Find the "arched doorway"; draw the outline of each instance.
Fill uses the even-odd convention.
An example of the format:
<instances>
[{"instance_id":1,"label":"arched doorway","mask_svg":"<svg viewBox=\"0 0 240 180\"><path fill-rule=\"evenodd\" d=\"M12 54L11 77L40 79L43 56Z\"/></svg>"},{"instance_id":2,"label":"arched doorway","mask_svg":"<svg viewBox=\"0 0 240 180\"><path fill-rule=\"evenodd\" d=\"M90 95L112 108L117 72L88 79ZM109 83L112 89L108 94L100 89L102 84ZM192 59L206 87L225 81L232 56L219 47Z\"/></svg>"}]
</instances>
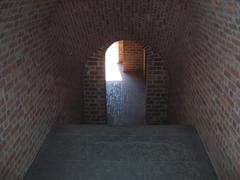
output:
<instances>
[{"instance_id":1,"label":"arched doorway","mask_svg":"<svg viewBox=\"0 0 240 180\"><path fill-rule=\"evenodd\" d=\"M105 45L95 51L92 56L88 58L84 66L84 81L83 85L84 105L84 123L93 124L113 124L109 115L107 106L107 102L109 99L109 95L107 95L107 84L111 81L106 81L105 64L105 57L107 49L109 44ZM144 45L145 53L146 57L145 64L145 71L146 88L145 110L140 110L140 107L135 114L137 114L140 112L144 112L146 116L145 120L146 124L166 124L167 120L168 96L168 81L169 79L167 67L164 60L159 53L152 49L151 47ZM119 113L123 111L120 109L115 109L110 112L116 112L112 115L119 117ZM117 101L117 98L111 98L115 101L111 101L113 105L122 101ZM119 57L122 57L119 50ZM138 100L141 98L134 98ZM123 117L118 119L124 119ZM123 87L119 85L118 87Z\"/></svg>"},{"instance_id":2,"label":"arched doorway","mask_svg":"<svg viewBox=\"0 0 240 180\"><path fill-rule=\"evenodd\" d=\"M146 91L145 70L146 69L145 50L141 45L133 41L124 41L126 40L113 43L107 50L105 56L105 69L106 89L107 111L107 115L108 123L112 125L127 126L137 125L141 125L145 124Z\"/></svg>"}]
</instances>

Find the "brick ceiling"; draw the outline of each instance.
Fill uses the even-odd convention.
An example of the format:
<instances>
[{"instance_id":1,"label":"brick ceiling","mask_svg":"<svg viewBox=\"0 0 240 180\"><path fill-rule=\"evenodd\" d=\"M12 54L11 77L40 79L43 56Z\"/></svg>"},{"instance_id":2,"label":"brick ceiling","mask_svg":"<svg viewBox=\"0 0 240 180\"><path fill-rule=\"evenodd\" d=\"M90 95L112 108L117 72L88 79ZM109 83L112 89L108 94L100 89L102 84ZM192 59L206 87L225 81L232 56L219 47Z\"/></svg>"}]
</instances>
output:
<instances>
[{"instance_id":1,"label":"brick ceiling","mask_svg":"<svg viewBox=\"0 0 240 180\"><path fill-rule=\"evenodd\" d=\"M52 16L51 21L50 32L52 32L53 41L58 43L59 51L68 55L74 54L78 59L84 59L90 56L100 48L106 48L116 41L122 39L139 41L142 45L151 47L156 51L166 56L176 44L186 31L187 26L191 15L191 10L190 6L186 0L168 0L163 1L155 0L104 0L98 1L100 0L61 0L56 7L55 12Z\"/></svg>"}]
</instances>

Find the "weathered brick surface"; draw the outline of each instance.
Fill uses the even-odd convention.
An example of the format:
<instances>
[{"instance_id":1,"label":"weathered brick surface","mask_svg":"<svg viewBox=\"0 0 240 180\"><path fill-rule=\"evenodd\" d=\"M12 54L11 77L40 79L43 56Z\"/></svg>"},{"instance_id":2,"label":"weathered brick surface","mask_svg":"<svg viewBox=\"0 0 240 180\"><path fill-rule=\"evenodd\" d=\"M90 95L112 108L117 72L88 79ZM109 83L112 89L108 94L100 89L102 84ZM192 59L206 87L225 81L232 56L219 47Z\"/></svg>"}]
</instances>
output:
<instances>
[{"instance_id":1,"label":"weathered brick surface","mask_svg":"<svg viewBox=\"0 0 240 180\"><path fill-rule=\"evenodd\" d=\"M50 33L50 18L55 9L56 1L45 0L37 1L20 0L16 1L12 0L2 0L0 3L0 180L12 180L21 179L39 150L39 148L50 128L52 123L56 120L61 121L69 121L81 118L79 114L81 110L76 108L82 101L82 95L79 86L81 87L80 83L74 83L81 81L77 75L73 76L68 75L82 70L80 65L72 64L74 55L66 57L64 57L58 44L55 44ZM66 63L65 59L68 59L68 63Z\"/></svg>"},{"instance_id":2,"label":"weathered brick surface","mask_svg":"<svg viewBox=\"0 0 240 180\"><path fill-rule=\"evenodd\" d=\"M78 123L82 118L83 106L83 77L78 75L83 71L83 64L76 64L74 60L76 55L72 54L68 55L62 54L63 50L56 46L55 51L56 57L54 58L56 69L54 72L54 83L55 91L53 94L56 98L57 104L55 104L56 108L57 108L56 117L57 122L61 123L68 122L74 122ZM66 60L67 58L67 62L66 64Z\"/></svg>"},{"instance_id":3,"label":"weathered brick surface","mask_svg":"<svg viewBox=\"0 0 240 180\"><path fill-rule=\"evenodd\" d=\"M124 52L123 45L123 40L119 41L118 41L119 55L119 64L120 62L122 65L124 57L123 54L124 56L123 52L124 54L123 50Z\"/></svg>"},{"instance_id":4,"label":"weathered brick surface","mask_svg":"<svg viewBox=\"0 0 240 180\"><path fill-rule=\"evenodd\" d=\"M196 127L210 154L210 156L220 178L226 180L240 180L240 115L239 103L240 85L239 87L240 77L240 63L239 59L240 51L240 1L225 1L221 0L215 1L209 1L191 0L193 20L192 18L192 27L191 38L186 37L180 44L178 50L173 52L170 60L171 72L169 119L174 119L181 123L191 124ZM189 42L184 40L189 39Z\"/></svg>"},{"instance_id":5,"label":"weathered brick surface","mask_svg":"<svg viewBox=\"0 0 240 180\"><path fill-rule=\"evenodd\" d=\"M47 133L56 115L57 110L55 105L57 100L53 94L55 92L54 81L54 73L57 69L54 61L55 55L51 50L51 39L48 35L48 31L49 23L48 19L55 3L54 1L46 0L39 1L7 0L1 0L0 3L0 180L11 180L22 179L24 173L30 165Z\"/></svg>"},{"instance_id":6,"label":"weathered brick surface","mask_svg":"<svg viewBox=\"0 0 240 180\"><path fill-rule=\"evenodd\" d=\"M139 44L133 41L123 41L123 68L124 72L128 72L135 71L143 72L143 68L144 64L143 65L144 59L144 48Z\"/></svg>"},{"instance_id":7,"label":"weathered brick surface","mask_svg":"<svg viewBox=\"0 0 240 180\"><path fill-rule=\"evenodd\" d=\"M168 70L166 64L164 60L159 54L154 52L150 47L145 47L146 51L146 59L147 63L146 72L146 119L148 124L163 124L167 123L168 99L168 85L169 77Z\"/></svg>"},{"instance_id":8,"label":"weathered brick surface","mask_svg":"<svg viewBox=\"0 0 240 180\"><path fill-rule=\"evenodd\" d=\"M84 74L84 100L83 98L84 104L84 117L81 121L85 123L101 124L107 122L106 105L106 91L105 70L105 52L106 48L102 48L104 49L99 50L91 57L90 57L85 65Z\"/></svg>"}]
</instances>

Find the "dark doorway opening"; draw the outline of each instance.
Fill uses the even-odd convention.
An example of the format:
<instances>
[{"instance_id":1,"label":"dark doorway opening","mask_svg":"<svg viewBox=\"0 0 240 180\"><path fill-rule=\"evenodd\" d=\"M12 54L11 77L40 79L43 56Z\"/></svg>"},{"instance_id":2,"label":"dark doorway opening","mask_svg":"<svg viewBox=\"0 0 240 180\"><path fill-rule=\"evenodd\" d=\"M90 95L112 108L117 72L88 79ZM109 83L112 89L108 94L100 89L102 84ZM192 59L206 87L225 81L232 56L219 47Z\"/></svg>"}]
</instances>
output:
<instances>
[{"instance_id":1,"label":"dark doorway opening","mask_svg":"<svg viewBox=\"0 0 240 180\"><path fill-rule=\"evenodd\" d=\"M107 113L108 123L112 125L121 126L126 126L141 125L145 124L146 91L146 68L145 51L143 47L137 43L132 41L119 41L114 43L110 46L106 52L105 58L106 80L106 85Z\"/></svg>"}]
</instances>

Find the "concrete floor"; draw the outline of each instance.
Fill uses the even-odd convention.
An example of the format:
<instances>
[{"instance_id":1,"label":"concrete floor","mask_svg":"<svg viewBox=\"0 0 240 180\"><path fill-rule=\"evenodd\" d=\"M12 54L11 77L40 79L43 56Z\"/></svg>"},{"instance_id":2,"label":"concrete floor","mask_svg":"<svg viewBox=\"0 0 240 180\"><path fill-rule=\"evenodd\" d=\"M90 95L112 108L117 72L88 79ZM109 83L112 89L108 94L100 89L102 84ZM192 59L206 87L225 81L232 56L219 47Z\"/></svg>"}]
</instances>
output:
<instances>
[{"instance_id":1,"label":"concrete floor","mask_svg":"<svg viewBox=\"0 0 240 180\"><path fill-rule=\"evenodd\" d=\"M122 81L107 81L106 86L107 84L107 107L108 119L108 123L112 125L123 126L132 126L141 125L145 124L145 80L142 72L129 72L127 73L123 72L123 68L121 64L119 64L118 67L122 77Z\"/></svg>"},{"instance_id":2,"label":"concrete floor","mask_svg":"<svg viewBox=\"0 0 240 180\"><path fill-rule=\"evenodd\" d=\"M184 126L154 126L122 127L96 126L78 125L60 125L54 127L43 145L41 150L27 174L24 180L217 180L213 169L206 153L196 132L192 127Z\"/></svg>"}]
</instances>

